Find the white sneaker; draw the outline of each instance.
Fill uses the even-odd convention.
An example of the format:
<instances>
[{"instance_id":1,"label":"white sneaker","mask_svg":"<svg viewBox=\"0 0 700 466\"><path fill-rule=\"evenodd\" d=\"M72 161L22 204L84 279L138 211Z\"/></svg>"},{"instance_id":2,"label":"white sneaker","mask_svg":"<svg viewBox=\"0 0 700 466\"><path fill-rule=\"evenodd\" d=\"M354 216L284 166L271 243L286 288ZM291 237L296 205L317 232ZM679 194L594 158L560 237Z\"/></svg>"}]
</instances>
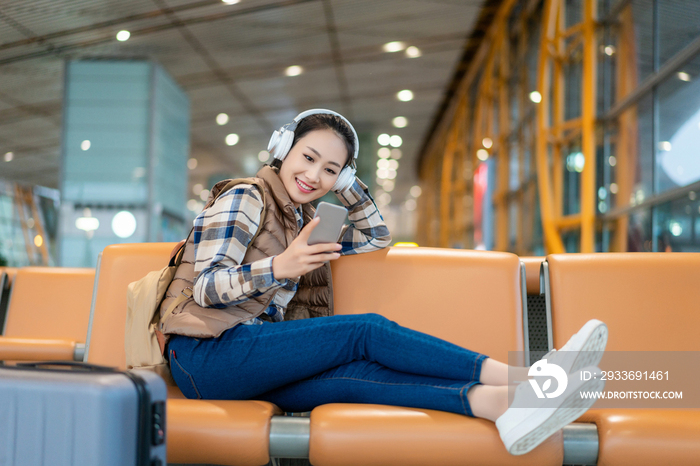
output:
<instances>
[{"instance_id":1,"label":"white sneaker","mask_svg":"<svg viewBox=\"0 0 700 466\"><path fill-rule=\"evenodd\" d=\"M585 324L578 332L571 337L567 343L558 350L552 350L540 359L546 359L548 363L553 363L561 367L569 374L588 366L597 366L602 358L607 343L608 335L608 330L606 324L596 319L592 319Z\"/></svg>"},{"instance_id":2,"label":"white sneaker","mask_svg":"<svg viewBox=\"0 0 700 466\"><path fill-rule=\"evenodd\" d=\"M510 407L495 422L501 438L508 452L514 455L522 455L534 449L552 435L585 413L595 402L597 398L584 398L580 392L594 392L603 390L605 383L602 379L602 373L598 367L588 367L569 375L566 389L562 394L554 398L538 398L535 393L529 381L521 382L516 389L514 397ZM586 377L590 376L589 380L583 380L582 373L586 373Z\"/></svg>"}]
</instances>

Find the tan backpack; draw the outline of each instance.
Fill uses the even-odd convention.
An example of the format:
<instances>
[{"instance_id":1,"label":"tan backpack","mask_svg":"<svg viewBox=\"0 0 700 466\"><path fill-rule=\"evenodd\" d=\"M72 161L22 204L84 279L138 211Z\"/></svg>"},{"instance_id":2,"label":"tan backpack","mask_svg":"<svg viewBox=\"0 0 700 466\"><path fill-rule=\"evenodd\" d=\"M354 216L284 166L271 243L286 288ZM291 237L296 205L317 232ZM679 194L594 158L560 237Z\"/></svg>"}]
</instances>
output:
<instances>
[{"instance_id":1,"label":"tan backpack","mask_svg":"<svg viewBox=\"0 0 700 466\"><path fill-rule=\"evenodd\" d=\"M172 302L161 318L160 313L160 306L182 260L186 244L194 229L192 229L186 240L182 240L172 251L168 265L162 269L151 272L141 279L128 285L127 296L127 311L125 333L125 341L126 363L128 369L147 369L157 372L169 385L175 385L170 372L169 363L164 353L165 337L158 329L160 324L165 321L178 305L192 296L192 289L186 288L178 298ZM209 200L205 208L209 208L224 192L249 179L238 179L229 181L215 197ZM252 240L251 245L257 235L261 231L267 207L264 203L260 221L260 226Z\"/></svg>"},{"instance_id":2,"label":"tan backpack","mask_svg":"<svg viewBox=\"0 0 700 466\"><path fill-rule=\"evenodd\" d=\"M173 252L168 265L162 269L148 273L145 277L128 285L127 298L127 313L125 335L126 364L128 369L140 368L152 370L159 374L168 384L174 385L167 360L164 354L165 337L158 331L158 324L174 310L176 306L190 297L183 294L187 292L191 297L191 290L187 289L168 309L161 320L160 315L160 305L182 259L186 240L182 240Z\"/></svg>"}]
</instances>

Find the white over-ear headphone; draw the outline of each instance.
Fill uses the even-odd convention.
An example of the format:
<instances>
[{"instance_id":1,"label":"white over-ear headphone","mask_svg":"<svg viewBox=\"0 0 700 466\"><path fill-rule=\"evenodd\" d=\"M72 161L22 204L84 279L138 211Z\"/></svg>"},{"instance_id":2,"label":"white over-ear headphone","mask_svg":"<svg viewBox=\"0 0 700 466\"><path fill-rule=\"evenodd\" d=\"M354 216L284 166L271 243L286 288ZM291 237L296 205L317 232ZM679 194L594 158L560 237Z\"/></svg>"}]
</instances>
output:
<instances>
[{"instance_id":1,"label":"white over-ear headphone","mask_svg":"<svg viewBox=\"0 0 700 466\"><path fill-rule=\"evenodd\" d=\"M291 148L295 136L294 132L299 122L306 117L315 114L328 114L340 117L350 128L354 136L354 153L349 165L345 166L341 171L334 185L331 189L336 192L342 192L353 184L356 172L356 166L355 159L357 159L359 148L359 142L357 134L351 123L344 117L336 112L325 109L311 109L301 113L294 118L293 122L285 125L273 133L268 145L268 150L274 159L284 160Z\"/></svg>"}]
</instances>

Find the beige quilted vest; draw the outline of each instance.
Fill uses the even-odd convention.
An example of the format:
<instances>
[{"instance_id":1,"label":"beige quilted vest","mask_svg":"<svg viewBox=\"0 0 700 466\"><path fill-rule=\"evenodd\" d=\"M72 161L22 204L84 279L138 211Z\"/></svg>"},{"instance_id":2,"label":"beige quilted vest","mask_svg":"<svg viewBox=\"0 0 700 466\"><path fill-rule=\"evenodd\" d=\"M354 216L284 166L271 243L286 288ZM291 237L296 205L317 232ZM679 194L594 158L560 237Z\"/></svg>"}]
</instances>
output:
<instances>
[{"instance_id":1,"label":"beige quilted vest","mask_svg":"<svg viewBox=\"0 0 700 466\"><path fill-rule=\"evenodd\" d=\"M282 253L299 233L294 212L294 206L275 169L265 165L254 178L237 179L229 188L236 184L249 184L257 186L263 194L263 201L265 205L264 218L260 230L248 248L242 263L249 263ZM222 309L200 307L191 297L176 307L170 316L166 318L161 328L163 334L176 334L202 338L217 337L226 330L246 320L260 316L271 302L277 290L272 290L260 296L250 299L240 304ZM299 278L297 293L289 303L285 313L285 320L333 315L331 267L327 264ZM192 289L195 276L194 269L194 247L192 234L186 243L182 261L161 305L160 312L162 317L173 300L188 288ZM208 203L226 186L233 180L226 180L216 184L212 189ZM306 203L302 208L305 225L313 218L314 208Z\"/></svg>"}]
</instances>

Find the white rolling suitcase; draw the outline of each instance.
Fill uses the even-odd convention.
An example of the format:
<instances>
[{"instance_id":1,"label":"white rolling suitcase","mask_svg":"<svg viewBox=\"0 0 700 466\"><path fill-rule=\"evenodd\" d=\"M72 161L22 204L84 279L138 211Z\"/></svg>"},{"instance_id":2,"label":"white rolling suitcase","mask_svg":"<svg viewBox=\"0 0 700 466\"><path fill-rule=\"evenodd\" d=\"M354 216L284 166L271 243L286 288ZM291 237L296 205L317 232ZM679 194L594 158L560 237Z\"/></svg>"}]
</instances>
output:
<instances>
[{"instance_id":1,"label":"white rolling suitcase","mask_svg":"<svg viewBox=\"0 0 700 466\"><path fill-rule=\"evenodd\" d=\"M108 368L80 363L67 362L30 364L0 367L0 466L166 466L165 404L167 393L166 385L156 373L145 370L121 372Z\"/></svg>"}]
</instances>

